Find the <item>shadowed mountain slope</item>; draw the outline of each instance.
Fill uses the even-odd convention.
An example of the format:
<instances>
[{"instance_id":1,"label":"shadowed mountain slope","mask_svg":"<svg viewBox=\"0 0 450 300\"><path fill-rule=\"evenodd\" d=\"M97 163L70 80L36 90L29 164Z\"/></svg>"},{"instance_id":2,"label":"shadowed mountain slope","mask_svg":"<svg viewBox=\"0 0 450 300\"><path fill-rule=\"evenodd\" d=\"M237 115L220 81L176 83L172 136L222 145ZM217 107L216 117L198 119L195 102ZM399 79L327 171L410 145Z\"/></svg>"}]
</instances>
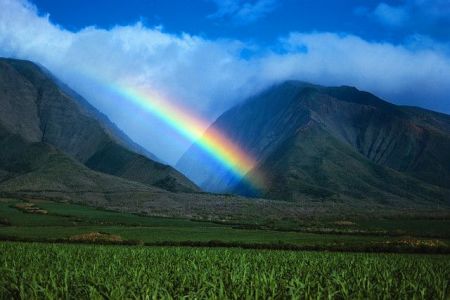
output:
<instances>
[{"instance_id":1,"label":"shadowed mountain slope","mask_svg":"<svg viewBox=\"0 0 450 300\"><path fill-rule=\"evenodd\" d=\"M121 197L129 198L139 194L145 194L147 198L156 193L167 192L156 188L91 170L82 164L47 143L37 142L28 142L18 135L11 135L0 126L0 175L0 188L1 194L11 195L28 194L34 197L45 197L57 193L57 199L69 199L81 202L95 204L104 204Z\"/></svg>"},{"instance_id":2,"label":"shadowed mountain slope","mask_svg":"<svg viewBox=\"0 0 450 300\"><path fill-rule=\"evenodd\" d=\"M181 191L185 192L198 191L197 187L188 179L170 166L154 161L155 157L133 142L102 114L80 96L58 81L45 70L33 63L25 61L6 59L0 59L0 124L2 128L2 142L6 143L8 139L20 137L25 148L34 143L43 143L53 146L61 155L65 154L93 170L117 176L151 186L156 186L172 191ZM0 168L8 172L3 164Z\"/></svg>"}]
</instances>

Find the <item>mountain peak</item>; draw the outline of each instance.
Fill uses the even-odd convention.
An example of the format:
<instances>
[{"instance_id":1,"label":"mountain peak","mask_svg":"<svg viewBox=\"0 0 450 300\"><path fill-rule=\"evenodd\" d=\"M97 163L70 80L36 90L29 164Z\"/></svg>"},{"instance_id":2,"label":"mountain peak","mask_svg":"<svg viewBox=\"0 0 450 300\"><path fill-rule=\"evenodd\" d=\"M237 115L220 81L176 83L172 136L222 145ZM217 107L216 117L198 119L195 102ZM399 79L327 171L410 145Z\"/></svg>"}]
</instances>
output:
<instances>
[{"instance_id":1,"label":"mountain peak","mask_svg":"<svg viewBox=\"0 0 450 300\"><path fill-rule=\"evenodd\" d=\"M327 87L296 81L289 81L274 86L224 113L212 126L224 132L229 138L257 161L255 167L246 175L250 178L257 174L266 174L266 185L258 195L280 200L317 199L328 197L338 201L369 201L405 203L413 201L426 202L435 199L450 199L450 145L449 120L433 112L422 118L415 111L391 104L369 93L350 86ZM208 161L201 165L197 148L194 144L183 156L176 166L205 189L212 191L232 191L248 196L248 192L243 184L236 184L225 170L217 174Z\"/></svg>"}]
</instances>

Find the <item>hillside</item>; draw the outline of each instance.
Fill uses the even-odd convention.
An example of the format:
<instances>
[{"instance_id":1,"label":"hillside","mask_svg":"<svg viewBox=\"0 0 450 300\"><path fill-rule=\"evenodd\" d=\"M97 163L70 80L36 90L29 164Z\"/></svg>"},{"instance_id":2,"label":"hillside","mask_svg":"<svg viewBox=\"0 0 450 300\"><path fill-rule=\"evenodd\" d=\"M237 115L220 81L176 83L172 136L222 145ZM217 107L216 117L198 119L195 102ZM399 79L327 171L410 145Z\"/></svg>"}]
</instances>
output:
<instances>
[{"instance_id":1,"label":"hillside","mask_svg":"<svg viewBox=\"0 0 450 300\"><path fill-rule=\"evenodd\" d=\"M389 206L444 205L450 205L450 116L420 109L393 105L369 93L360 91L352 87L325 87L294 81L289 81L271 88L224 113L212 126L221 130L232 140L257 160L257 164L248 175L265 174L265 186L255 195L281 200L296 201L329 199L350 204L361 203L376 203ZM201 165L194 163L203 155L194 144L180 160L177 167L205 189L211 191L230 191L245 195L254 194L243 182L238 183L224 170L219 174L211 172L209 164Z\"/></svg>"},{"instance_id":2,"label":"hillside","mask_svg":"<svg viewBox=\"0 0 450 300\"><path fill-rule=\"evenodd\" d=\"M26 196L42 198L54 198L60 200L69 200L93 205L108 206L125 198L147 199L156 194L162 193L165 191L136 182L129 181L121 178L93 171L57 149L53 146L40 142L28 142L18 135L5 136L5 130L0 126L0 163L1 167L0 186L0 194L8 196Z\"/></svg>"},{"instance_id":3,"label":"hillside","mask_svg":"<svg viewBox=\"0 0 450 300\"><path fill-rule=\"evenodd\" d=\"M187 178L171 167L156 161L156 157L133 142L111 122L80 96L52 76L49 72L33 63L26 61L7 59L0 59L0 124L3 130L3 143L7 143L7 137L16 136L21 138L26 145L30 143L44 143L50 145L93 170L121 177L130 180L176 192L181 191L185 192L198 191L197 187Z\"/></svg>"}]
</instances>

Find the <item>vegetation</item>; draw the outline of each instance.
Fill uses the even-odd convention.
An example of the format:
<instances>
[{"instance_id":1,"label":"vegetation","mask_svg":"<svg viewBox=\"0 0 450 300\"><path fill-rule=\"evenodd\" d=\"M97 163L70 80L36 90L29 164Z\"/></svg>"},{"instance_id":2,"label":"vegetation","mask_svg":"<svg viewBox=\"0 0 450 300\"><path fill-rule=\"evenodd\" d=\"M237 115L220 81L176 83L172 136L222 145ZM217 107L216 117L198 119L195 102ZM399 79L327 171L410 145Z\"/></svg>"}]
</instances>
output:
<instances>
[{"instance_id":1,"label":"vegetation","mask_svg":"<svg viewBox=\"0 0 450 300\"><path fill-rule=\"evenodd\" d=\"M0 240L27 241L101 243L162 245L185 246L202 246L305 250L367 251L386 252L405 252L450 253L450 243L448 234L449 220L373 220L371 224L366 220L345 221L341 220L303 221L296 223L282 221L256 225L219 223L172 218L152 217L110 211L74 204L39 200L25 201L14 199L0 199Z\"/></svg>"},{"instance_id":2,"label":"vegetation","mask_svg":"<svg viewBox=\"0 0 450 300\"><path fill-rule=\"evenodd\" d=\"M420 298L447 299L449 295L450 256L430 255L286 251L291 250L316 250L449 253L448 219L420 220L332 220L288 221L253 225L217 223L184 219L152 217L109 211L75 204L37 200L0 199L0 240L21 240L21 243L0 241L0 298L74 298L181 298L293 298ZM55 243L27 243L22 241L59 242ZM104 245L80 245L80 243L95 243Z\"/></svg>"},{"instance_id":3,"label":"vegetation","mask_svg":"<svg viewBox=\"0 0 450 300\"><path fill-rule=\"evenodd\" d=\"M209 298L232 299L260 298L264 299L303 298L351 298L360 299L377 298L410 299L424 298L433 299L449 299L450 262L449 257L388 254L362 254L276 251L234 249L162 248L119 246L96 246L1 243L0 248L0 294L3 299L16 298L29 299L43 298L54 299L107 298L114 299L137 298L178 298L185 297L201 299Z\"/></svg>"}]
</instances>

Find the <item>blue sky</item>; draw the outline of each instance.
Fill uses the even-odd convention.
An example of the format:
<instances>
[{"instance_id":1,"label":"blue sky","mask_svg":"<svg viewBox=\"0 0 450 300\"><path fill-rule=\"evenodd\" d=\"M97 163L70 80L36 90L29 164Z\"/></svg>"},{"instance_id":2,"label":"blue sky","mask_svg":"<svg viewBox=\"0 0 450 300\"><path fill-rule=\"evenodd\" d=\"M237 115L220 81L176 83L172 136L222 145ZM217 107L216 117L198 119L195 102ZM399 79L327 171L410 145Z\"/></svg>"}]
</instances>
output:
<instances>
[{"instance_id":1,"label":"blue sky","mask_svg":"<svg viewBox=\"0 0 450 300\"><path fill-rule=\"evenodd\" d=\"M40 12L50 14L50 20L71 30L76 31L88 26L95 26L108 29L116 25L128 25L140 21L150 27L162 25L167 32L178 33L184 32L213 39L224 38L245 40L269 47L281 35L294 31L308 32L319 31L352 33L368 40L380 40L398 43L416 34L426 35L442 41L448 41L450 37L450 1L406 1L396 0L392 1L354 0L333 1L327 0L262 0L250 1L228 0L129 0L99 0L93 1L77 0L56 1L52 0L33 0ZM248 11L242 11L248 5ZM408 16L415 20L407 20Z\"/></svg>"},{"instance_id":2,"label":"blue sky","mask_svg":"<svg viewBox=\"0 0 450 300\"><path fill-rule=\"evenodd\" d=\"M150 88L177 105L187 107L210 123L226 110L247 98L279 82L294 79L325 85L350 85L371 92L388 101L402 105L414 105L450 114L450 0L344 1L306 0L153 0L100 0L94 1L72 0L0 0L0 56L28 59L40 63L73 88L104 113L133 139L169 163L174 164L192 142L181 138L157 118L108 90L105 86L119 86L125 82L129 85Z\"/></svg>"}]
</instances>

